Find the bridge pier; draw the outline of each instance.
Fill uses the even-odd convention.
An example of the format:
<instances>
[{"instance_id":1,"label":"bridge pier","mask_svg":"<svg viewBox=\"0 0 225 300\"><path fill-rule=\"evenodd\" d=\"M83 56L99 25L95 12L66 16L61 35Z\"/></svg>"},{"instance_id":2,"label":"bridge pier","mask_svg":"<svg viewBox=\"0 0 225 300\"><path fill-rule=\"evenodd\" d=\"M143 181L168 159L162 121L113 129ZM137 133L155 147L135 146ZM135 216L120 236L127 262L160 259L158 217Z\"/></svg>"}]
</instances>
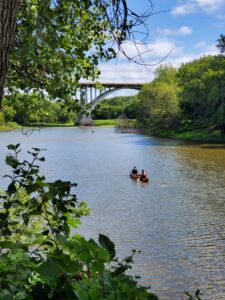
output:
<instances>
[{"instance_id":1,"label":"bridge pier","mask_svg":"<svg viewBox=\"0 0 225 300\"><path fill-rule=\"evenodd\" d=\"M91 116L91 115L86 116L86 115L80 112L77 117L76 122L75 120L75 125L80 126L92 126L93 124L93 120Z\"/></svg>"}]
</instances>

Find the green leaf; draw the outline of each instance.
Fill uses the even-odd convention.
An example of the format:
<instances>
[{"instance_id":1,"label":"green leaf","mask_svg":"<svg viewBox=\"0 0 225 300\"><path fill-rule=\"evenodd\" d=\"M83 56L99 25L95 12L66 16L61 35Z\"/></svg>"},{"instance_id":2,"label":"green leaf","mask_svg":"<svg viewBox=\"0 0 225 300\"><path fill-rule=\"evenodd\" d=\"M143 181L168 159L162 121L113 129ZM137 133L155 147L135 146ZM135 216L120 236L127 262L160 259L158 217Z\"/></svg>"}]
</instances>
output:
<instances>
[{"instance_id":1,"label":"green leaf","mask_svg":"<svg viewBox=\"0 0 225 300\"><path fill-rule=\"evenodd\" d=\"M18 300L22 300L27 299L27 294L26 296L25 292L18 292L13 299Z\"/></svg>"},{"instance_id":2,"label":"green leaf","mask_svg":"<svg viewBox=\"0 0 225 300\"><path fill-rule=\"evenodd\" d=\"M39 273L42 280L48 284L54 284L59 276L63 271L63 267L60 262L60 260L53 259L51 258L47 258L49 259L38 267L40 268L37 268L37 273Z\"/></svg>"},{"instance_id":3,"label":"green leaf","mask_svg":"<svg viewBox=\"0 0 225 300\"><path fill-rule=\"evenodd\" d=\"M74 228L78 228L78 227L81 223L80 219L78 218L73 217L70 213L66 213L65 216L67 217L67 221L68 225Z\"/></svg>"},{"instance_id":4,"label":"green leaf","mask_svg":"<svg viewBox=\"0 0 225 300\"><path fill-rule=\"evenodd\" d=\"M6 158L6 163L13 168L16 168L17 167L19 163L18 160L13 157L14 156L8 155Z\"/></svg>"},{"instance_id":5,"label":"green leaf","mask_svg":"<svg viewBox=\"0 0 225 300\"><path fill-rule=\"evenodd\" d=\"M13 295L9 290L3 289L2 289L0 293L0 300L12 300L13 299Z\"/></svg>"},{"instance_id":6,"label":"green leaf","mask_svg":"<svg viewBox=\"0 0 225 300\"><path fill-rule=\"evenodd\" d=\"M111 261L115 256L116 255L115 246L113 242L106 236L102 234L99 234L99 242L101 246L107 250L110 256Z\"/></svg>"},{"instance_id":7,"label":"green leaf","mask_svg":"<svg viewBox=\"0 0 225 300\"><path fill-rule=\"evenodd\" d=\"M10 150L15 150L13 151L17 150L20 145L19 142L18 144L14 144L16 145L12 144L11 144L6 147Z\"/></svg>"},{"instance_id":8,"label":"green leaf","mask_svg":"<svg viewBox=\"0 0 225 300\"><path fill-rule=\"evenodd\" d=\"M16 193L16 189L15 182L11 182L8 187L7 192L11 195L15 193Z\"/></svg>"},{"instance_id":9,"label":"green leaf","mask_svg":"<svg viewBox=\"0 0 225 300\"><path fill-rule=\"evenodd\" d=\"M84 290L82 286L79 286L78 283L75 287L75 290L74 291L76 295L79 300L89 300L89 298L88 293Z\"/></svg>"}]
</instances>

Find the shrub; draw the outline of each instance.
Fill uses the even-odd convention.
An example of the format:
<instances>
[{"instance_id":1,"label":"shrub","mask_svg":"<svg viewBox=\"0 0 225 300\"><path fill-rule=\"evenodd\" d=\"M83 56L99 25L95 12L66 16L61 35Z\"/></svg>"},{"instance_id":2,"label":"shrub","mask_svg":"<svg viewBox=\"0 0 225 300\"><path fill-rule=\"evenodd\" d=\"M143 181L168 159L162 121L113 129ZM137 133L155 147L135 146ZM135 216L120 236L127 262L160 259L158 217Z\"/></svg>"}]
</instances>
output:
<instances>
[{"instance_id":1,"label":"shrub","mask_svg":"<svg viewBox=\"0 0 225 300\"><path fill-rule=\"evenodd\" d=\"M0 126L4 126L5 125L5 121L4 116L2 112L0 112Z\"/></svg>"}]
</instances>

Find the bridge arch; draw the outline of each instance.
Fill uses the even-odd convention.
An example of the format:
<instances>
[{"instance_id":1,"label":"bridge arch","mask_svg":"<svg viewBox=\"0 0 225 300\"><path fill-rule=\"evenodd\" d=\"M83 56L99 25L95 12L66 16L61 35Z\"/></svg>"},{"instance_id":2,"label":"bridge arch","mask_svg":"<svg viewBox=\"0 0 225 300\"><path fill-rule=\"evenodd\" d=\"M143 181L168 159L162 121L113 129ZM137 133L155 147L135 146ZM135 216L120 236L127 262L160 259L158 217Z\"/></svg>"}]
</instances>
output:
<instances>
[{"instance_id":1,"label":"bridge arch","mask_svg":"<svg viewBox=\"0 0 225 300\"><path fill-rule=\"evenodd\" d=\"M125 89L140 90L141 88L140 86L138 87L122 86L120 87L116 87L103 92L103 93L98 96L91 102L90 103L91 106L89 110L91 114L91 111L95 108L97 104L104 100L106 97L112 93L113 93L120 90Z\"/></svg>"}]
</instances>

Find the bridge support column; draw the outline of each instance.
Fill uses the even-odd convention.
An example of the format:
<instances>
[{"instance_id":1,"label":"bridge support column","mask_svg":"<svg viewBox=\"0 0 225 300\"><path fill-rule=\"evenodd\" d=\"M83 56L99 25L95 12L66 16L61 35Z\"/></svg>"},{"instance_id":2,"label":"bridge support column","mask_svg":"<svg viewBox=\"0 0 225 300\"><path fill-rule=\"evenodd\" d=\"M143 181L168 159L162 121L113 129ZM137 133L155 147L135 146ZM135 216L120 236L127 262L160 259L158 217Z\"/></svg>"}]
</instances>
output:
<instances>
[{"instance_id":1,"label":"bridge support column","mask_svg":"<svg viewBox=\"0 0 225 300\"><path fill-rule=\"evenodd\" d=\"M84 113L80 112L77 116L77 118L75 122L75 125L80 126L91 126L93 125L93 121L91 115L86 116Z\"/></svg>"},{"instance_id":2,"label":"bridge support column","mask_svg":"<svg viewBox=\"0 0 225 300\"><path fill-rule=\"evenodd\" d=\"M89 103L88 102L88 87L85 87L85 104Z\"/></svg>"}]
</instances>

